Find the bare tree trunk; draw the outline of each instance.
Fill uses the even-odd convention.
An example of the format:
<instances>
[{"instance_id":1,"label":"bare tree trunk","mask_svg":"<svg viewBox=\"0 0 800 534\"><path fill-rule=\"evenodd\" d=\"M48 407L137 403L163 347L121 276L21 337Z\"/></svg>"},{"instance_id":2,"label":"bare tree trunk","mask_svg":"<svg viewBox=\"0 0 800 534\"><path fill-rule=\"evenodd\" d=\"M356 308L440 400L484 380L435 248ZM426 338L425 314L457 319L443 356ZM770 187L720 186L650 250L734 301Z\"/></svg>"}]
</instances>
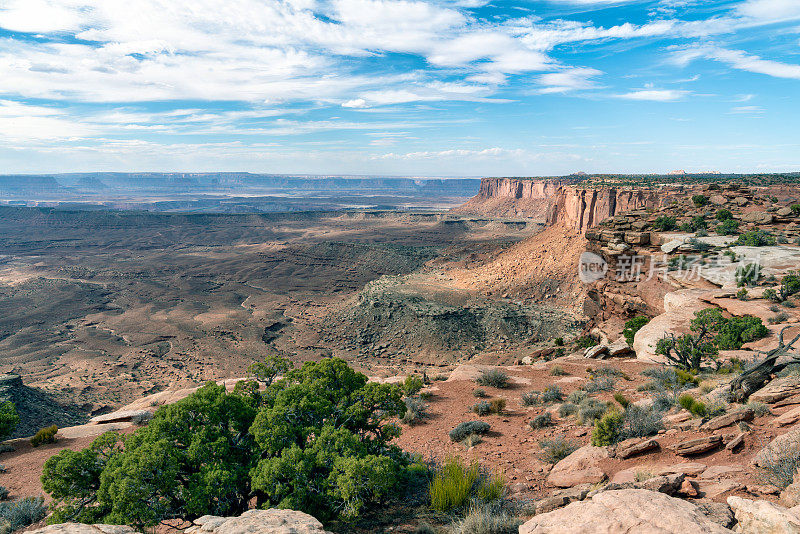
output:
<instances>
[{"instance_id":1,"label":"bare tree trunk","mask_svg":"<svg viewBox=\"0 0 800 534\"><path fill-rule=\"evenodd\" d=\"M788 365L796 363L800 364L800 359L796 359L779 364L776 362L780 357L788 354L794 343L800 339L800 333L787 344L784 344L784 331L790 326L786 326L779 332L779 346L767 353L765 360L754 367L744 372L730 383L731 400L735 402L745 402L751 394L760 389L771 380L774 375L782 370Z\"/></svg>"}]
</instances>

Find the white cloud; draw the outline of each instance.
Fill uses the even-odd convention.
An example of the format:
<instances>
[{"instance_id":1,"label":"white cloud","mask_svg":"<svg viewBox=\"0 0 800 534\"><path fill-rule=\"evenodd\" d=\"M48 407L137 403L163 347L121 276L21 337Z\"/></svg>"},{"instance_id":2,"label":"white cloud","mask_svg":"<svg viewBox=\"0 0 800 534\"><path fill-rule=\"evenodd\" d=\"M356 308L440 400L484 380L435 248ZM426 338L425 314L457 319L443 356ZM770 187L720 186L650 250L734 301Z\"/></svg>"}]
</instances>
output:
<instances>
[{"instance_id":1,"label":"white cloud","mask_svg":"<svg viewBox=\"0 0 800 534\"><path fill-rule=\"evenodd\" d=\"M766 20L786 20L800 18L800 3L796 0L749 0L738 6L737 11L743 16Z\"/></svg>"},{"instance_id":2,"label":"white cloud","mask_svg":"<svg viewBox=\"0 0 800 534\"><path fill-rule=\"evenodd\" d=\"M736 69L781 78L800 79L800 65L767 60L740 50L732 50L711 46L699 46L681 49L673 53L673 61L680 65L685 65L698 59L709 59L725 63Z\"/></svg>"},{"instance_id":3,"label":"white cloud","mask_svg":"<svg viewBox=\"0 0 800 534\"><path fill-rule=\"evenodd\" d=\"M645 89L637 90L622 94L616 96L619 98L633 100L647 101L670 102L679 100L689 94L689 91L679 90L675 90L653 89L647 88Z\"/></svg>"},{"instance_id":4,"label":"white cloud","mask_svg":"<svg viewBox=\"0 0 800 534\"><path fill-rule=\"evenodd\" d=\"M558 93L567 92L575 90L583 90L596 88L598 85L592 78L602 75L602 71L591 68L573 68L557 72L544 74L538 77L538 82L545 87L539 91L542 93Z\"/></svg>"}]
</instances>

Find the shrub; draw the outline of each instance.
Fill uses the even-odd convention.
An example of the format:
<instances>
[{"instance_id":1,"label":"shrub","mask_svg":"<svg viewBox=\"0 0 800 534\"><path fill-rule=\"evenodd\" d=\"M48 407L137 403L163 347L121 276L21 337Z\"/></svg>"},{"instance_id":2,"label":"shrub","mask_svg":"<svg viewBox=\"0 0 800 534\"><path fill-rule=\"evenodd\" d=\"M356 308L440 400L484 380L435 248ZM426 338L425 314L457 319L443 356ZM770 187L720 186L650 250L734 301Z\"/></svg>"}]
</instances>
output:
<instances>
[{"instance_id":1,"label":"shrub","mask_svg":"<svg viewBox=\"0 0 800 534\"><path fill-rule=\"evenodd\" d=\"M417 397L405 397L404 402L406 409L405 413L401 419L402 422L409 425L415 424L419 422L427 416L427 404Z\"/></svg>"},{"instance_id":2,"label":"shrub","mask_svg":"<svg viewBox=\"0 0 800 534\"><path fill-rule=\"evenodd\" d=\"M542 450L540 454L540 458L544 463L555 464L568 456L574 452L579 448L574 442L567 440L564 436L559 436L554 438L540 439L539 444Z\"/></svg>"},{"instance_id":3,"label":"shrub","mask_svg":"<svg viewBox=\"0 0 800 534\"><path fill-rule=\"evenodd\" d=\"M9 401L3 401L0 405L0 441L3 440L12 434L20 420L20 418L13 403Z\"/></svg>"},{"instance_id":4,"label":"shrub","mask_svg":"<svg viewBox=\"0 0 800 534\"><path fill-rule=\"evenodd\" d=\"M679 397L678 401L679 405L691 413L696 416L702 417L707 414L707 408L705 404L701 401L696 400L692 396L688 394L684 394Z\"/></svg>"},{"instance_id":5,"label":"shrub","mask_svg":"<svg viewBox=\"0 0 800 534\"><path fill-rule=\"evenodd\" d=\"M715 216L717 220L722 221L729 220L733 218L733 215L731 211L725 208L717 210L717 211Z\"/></svg>"},{"instance_id":6,"label":"shrub","mask_svg":"<svg viewBox=\"0 0 800 534\"><path fill-rule=\"evenodd\" d=\"M571 393L567 396L565 400L570 403L576 404L580 404L588 396L586 392L582 390L576 390Z\"/></svg>"},{"instance_id":7,"label":"shrub","mask_svg":"<svg viewBox=\"0 0 800 534\"><path fill-rule=\"evenodd\" d=\"M422 378L416 375L411 375L407 376L402 386L402 390L405 395L410 397L416 395L424 386L424 382Z\"/></svg>"},{"instance_id":8,"label":"shrub","mask_svg":"<svg viewBox=\"0 0 800 534\"><path fill-rule=\"evenodd\" d=\"M574 414L578 411L578 406L574 404L569 402L564 402L566 403L561 404L559 408L559 417L566 417Z\"/></svg>"},{"instance_id":9,"label":"shrub","mask_svg":"<svg viewBox=\"0 0 800 534\"><path fill-rule=\"evenodd\" d=\"M736 295L737 299L744 301L748 300L748 292L743 286L737 293Z\"/></svg>"},{"instance_id":10,"label":"shrub","mask_svg":"<svg viewBox=\"0 0 800 534\"><path fill-rule=\"evenodd\" d=\"M563 368L557 365L553 366L550 370L550 375L553 376L564 376L568 374Z\"/></svg>"},{"instance_id":11,"label":"shrub","mask_svg":"<svg viewBox=\"0 0 800 534\"><path fill-rule=\"evenodd\" d=\"M789 318L788 314L785 312L781 312L770 318L769 317L768 322L771 324L777 324L786 322Z\"/></svg>"},{"instance_id":12,"label":"shrub","mask_svg":"<svg viewBox=\"0 0 800 534\"><path fill-rule=\"evenodd\" d=\"M554 402L559 402L563 400L563 395L559 387L555 385L547 387L542 394L541 398L543 402L547 403Z\"/></svg>"},{"instance_id":13,"label":"shrub","mask_svg":"<svg viewBox=\"0 0 800 534\"><path fill-rule=\"evenodd\" d=\"M46 515L47 508L42 497L26 497L16 501L10 502L0 502L0 523L7 522L9 531L17 530L41 521Z\"/></svg>"},{"instance_id":14,"label":"shrub","mask_svg":"<svg viewBox=\"0 0 800 534\"><path fill-rule=\"evenodd\" d=\"M584 390L588 393L594 393L602 391L609 391L613 390L616 383L614 379L607 377L599 376L601 377L595 377L583 385L582 388Z\"/></svg>"},{"instance_id":15,"label":"shrub","mask_svg":"<svg viewBox=\"0 0 800 534\"><path fill-rule=\"evenodd\" d=\"M615 410L607 413L600 418L595 420L594 427L591 438L591 444L595 446L607 446L616 443L620 440L623 424L623 415L619 412Z\"/></svg>"},{"instance_id":16,"label":"shrub","mask_svg":"<svg viewBox=\"0 0 800 534\"><path fill-rule=\"evenodd\" d=\"M557 346L563 346L564 344L564 339L561 337L557 337L559 338L555 338L554 343Z\"/></svg>"},{"instance_id":17,"label":"shrub","mask_svg":"<svg viewBox=\"0 0 800 534\"><path fill-rule=\"evenodd\" d=\"M522 521L511 516L495 507L487 506L472 506L466 516L462 519L452 524L450 528L451 534L517 534Z\"/></svg>"},{"instance_id":18,"label":"shrub","mask_svg":"<svg viewBox=\"0 0 800 534\"><path fill-rule=\"evenodd\" d=\"M732 219L722 220L722 222L716 226L716 230L717 234L725 236L730 235L734 235L738 233L739 222Z\"/></svg>"},{"instance_id":19,"label":"shrub","mask_svg":"<svg viewBox=\"0 0 800 534\"><path fill-rule=\"evenodd\" d=\"M754 247L771 246L776 245L776 239L765 231L761 230L751 230L740 235L734 244L738 246L750 246Z\"/></svg>"},{"instance_id":20,"label":"shrub","mask_svg":"<svg viewBox=\"0 0 800 534\"><path fill-rule=\"evenodd\" d=\"M600 376L617 377L622 378L626 380L630 380L630 377L626 373L619 369L614 367L601 367L590 371L593 378Z\"/></svg>"},{"instance_id":21,"label":"shrub","mask_svg":"<svg viewBox=\"0 0 800 534\"><path fill-rule=\"evenodd\" d=\"M480 435L476 434L469 434L461 443L467 450L481 443L483 439Z\"/></svg>"},{"instance_id":22,"label":"shrub","mask_svg":"<svg viewBox=\"0 0 800 534\"><path fill-rule=\"evenodd\" d=\"M752 286L756 285L760 277L761 268L760 264L754 262L738 266L735 276L738 287L748 286Z\"/></svg>"},{"instance_id":23,"label":"shrub","mask_svg":"<svg viewBox=\"0 0 800 534\"><path fill-rule=\"evenodd\" d=\"M665 216L667 215L662 215L657 217L653 223L653 227L657 230L662 231L667 231L672 230L676 228L677 221L675 217Z\"/></svg>"},{"instance_id":24,"label":"shrub","mask_svg":"<svg viewBox=\"0 0 800 534\"><path fill-rule=\"evenodd\" d=\"M695 386L699 383L699 379L693 374L685 370L666 367L645 369L641 374L652 379L649 383L645 385L644 390L667 391L675 391Z\"/></svg>"},{"instance_id":25,"label":"shrub","mask_svg":"<svg viewBox=\"0 0 800 534\"><path fill-rule=\"evenodd\" d=\"M619 392L615 392L613 396L614 400L624 409L627 409L630 404L630 400L623 394Z\"/></svg>"},{"instance_id":26,"label":"shrub","mask_svg":"<svg viewBox=\"0 0 800 534\"><path fill-rule=\"evenodd\" d=\"M780 292L781 300L785 300L796 293L800 292L800 274L796 272L786 274L781 281Z\"/></svg>"},{"instance_id":27,"label":"shrub","mask_svg":"<svg viewBox=\"0 0 800 534\"><path fill-rule=\"evenodd\" d=\"M795 474L800 466L800 440L796 437L789 439L783 440L766 448L761 454L761 460L759 463L759 472L764 482L775 486L781 489L785 488L793 482Z\"/></svg>"},{"instance_id":28,"label":"shrub","mask_svg":"<svg viewBox=\"0 0 800 534\"><path fill-rule=\"evenodd\" d=\"M764 299L769 300L776 302L780 302L780 299L777 292L774 288L768 288L763 291L762 296Z\"/></svg>"},{"instance_id":29,"label":"shrub","mask_svg":"<svg viewBox=\"0 0 800 534\"><path fill-rule=\"evenodd\" d=\"M653 410L657 412L663 412L670 409L674 406L676 402L674 396L664 394L660 394L653 398Z\"/></svg>"},{"instance_id":30,"label":"shrub","mask_svg":"<svg viewBox=\"0 0 800 534\"><path fill-rule=\"evenodd\" d=\"M150 412L142 412L134 415L131 419L132 424L138 426L143 426L148 424L152 420L153 414Z\"/></svg>"},{"instance_id":31,"label":"shrub","mask_svg":"<svg viewBox=\"0 0 800 534\"><path fill-rule=\"evenodd\" d=\"M486 391L480 388L476 388L473 392L473 396L479 398L483 398L487 397Z\"/></svg>"},{"instance_id":32,"label":"shrub","mask_svg":"<svg viewBox=\"0 0 800 534\"><path fill-rule=\"evenodd\" d=\"M595 337L590 335L585 335L578 337L575 341L577 348L587 348L595 346L599 344L599 340Z\"/></svg>"},{"instance_id":33,"label":"shrub","mask_svg":"<svg viewBox=\"0 0 800 534\"><path fill-rule=\"evenodd\" d=\"M446 459L444 464L437 469L429 485L431 508L439 512L445 513L461 509L471 501L479 503L490 503L502 497L505 485L505 481L500 477L495 477L481 472L478 462L474 461L467 465L459 457L451 456Z\"/></svg>"},{"instance_id":34,"label":"shrub","mask_svg":"<svg viewBox=\"0 0 800 534\"><path fill-rule=\"evenodd\" d=\"M10 493L10 492L6 487L2 486L0 486L0 501L4 501L8 500Z\"/></svg>"},{"instance_id":35,"label":"shrub","mask_svg":"<svg viewBox=\"0 0 800 534\"><path fill-rule=\"evenodd\" d=\"M709 199L706 195L692 195L691 199L694 205L699 208L704 206L708 204L709 203Z\"/></svg>"},{"instance_id":36,"label":"shrub","mask_svg":"<svg viewBox=\"0 0 800 534\"><path fill-rule=\"evenodd\" d=\"M796 215L800 214L800 204L792 204L790 207L790 208L795 216Z\"/></svg>"},{"instance_id":37,"label":"shrub","mask_svg":"<svg viewBox=\"0 0 800 534\"><path fill-rule=\"evenodd\" d=\"M506 373L499 369L490 369L482 372L480 376L475 380L479 385L493 387L501 389L509 387L509 378Z\"/></svg>"},{"instance_id":38,"label":"shrub","mask_svg":"<svg viewBox=\"0 0 800 534\"><path fill-rule=\"evenodd\" d=\"M592 398L587 398L579 404L578 411L578 419L581 425L593 425L595 420L603 416L608 409L608 405L605 403Z\"/></svg>"},{"instance_id":39,"label":"shrub","mask_svg":"<svg viewBox=\"0 0 800 534\"><path fill-rule=\"evenodd\" d=\"M546 412L535 417L529 422L529 426L533 429L539 429L547 427L552 424L552 418L550 412Z\"/></svg>"},{"instance_id":40,"label":"shrub","mask_svg":"<svg viewBox=\"0 0 800 534\"><path fill-rule=\"evenodd\" d=\"M643 316L638 316L626 321L624 329L623 334L629 346L632 346L636 332L639 330L651 320L647 317Z\"/></svg>"},{"instance_id":41,"label":"shrub","mask_svg":"<svg viewBox=\"0 0 800 534\"><path fill-rule=\"evenodd\" d=\"M749 316L737 316L726 320L723 324L715 328L716 334L714 341L719 349L724 350L737 350L741 348L744 343L748 343L762 338L768 335L769 331L763 324L760 318Z\"/></svg>"},{"instance_id":42,"label":"shrub","mask_svg":"<svg viewBox=\"0 0 800 534\"><path fill-rule=\"evenodd\" d=\"M749 409L753 411L756 417L758 417L772 413L770 407L764 403L755 401L752 401L745 405L745 409Z\"/></svg>"},{"instance_id":43,"label":"shrub","mask_svg":"<svg viewBox=\"0 0 800 534\"><path fill-rule=\"evenodd\" d=\"M479 466L476 460L467 466L459 457L450 456L446 459L444 464L436 471L430 483L429 487L431 506L435 511L446 512L463 507L468 501L473 492L473 488L480 474Z\"/></svg>"},{"instance_id":44,"label":"shrub","mask_svg":"<svg viewBox=\"0 0 800 534\"><path fill-rule=\"evenodd\" d=\"M469 421L467 422L462 422L449 432L450 439L454 442L462 442L468 435L472 434L485 435L490 429L490 425L482 421Z\"/></svg>"},{"instance_id":45,"label":"shrub","mask_svg":"<svg viewBox=\"0 0 800 534\"><path fill-rule=\"evenodd\" d=\"M535 391L530 391L532 392L524 393L521 397L521 402L523 406L533 406L541 404L542 400L539 392Z\"/></svg>"},{"instance_id":46,"label":"shrub","mask_svg":"<svg viewBox=\"0 0 800 534\"><path fill-rule=\"evenodd\" d=\"M398 491L410 469L410 458L390 442L401 432L392 421L406 413L400 386L368 382L366 376L351 369L342 359L326 358L289 371L262 391L256 404L251 396L225 390L224 386L210 382L185 399L158 409L149 425L123 437L112 433L101 436L87 449L81 451L63 450L46 461L41 482L54 501L53 522L111 523L147 527L176 516L192 520L206 514L225 516L242 514L256 494L263 506L297 509L325 520L337 516L347 520L358 516L363 507L379 503Z\"/></svg>"},{"instance_id":47,"label":"shrub","mask_svg":"<svg viewBox=\"0 0 800 534\"><path fill-rule=\"evenodd\" d=\"M656 435L663 427L661 410L655 403L649 408L639 406L631 404L625 409L622 432L622 439L627 439L637 437L646 437Z\"/></svg>"},{"instance_id":48,"label":"shrub","mask_svg":"<svg viewBox=\"0 0 800 534\"><path fill-rule=\"evenodd\" d=\"M54 425L40 429L30 440L30 442L33 447L37 447L43 444L47 444L54 443L57 441L56 435L58 431L57 425Z\"/></svg>"},{"instance_id":49,"label":"shrub","mask_svg":"<svg viewBox=\"0 0 800 534\"><path fill-rule=\"evenodd\" d=\"M491 409L488 401L481 401L472 406L472 411L478 415L481 416L489 415L491 413Z\"/></svg>"},{"instance_id":50,"label":"shrub","mask_svg":"<svg viewBox=\"0 0 800 534\"><path fill-rule=\"evenodd\" d=\"M489 402L490 408L490 412L494 414L502 414L505 410L506 404L506 400L502 398L493 399Z\"/></svg>"}]
</instances>

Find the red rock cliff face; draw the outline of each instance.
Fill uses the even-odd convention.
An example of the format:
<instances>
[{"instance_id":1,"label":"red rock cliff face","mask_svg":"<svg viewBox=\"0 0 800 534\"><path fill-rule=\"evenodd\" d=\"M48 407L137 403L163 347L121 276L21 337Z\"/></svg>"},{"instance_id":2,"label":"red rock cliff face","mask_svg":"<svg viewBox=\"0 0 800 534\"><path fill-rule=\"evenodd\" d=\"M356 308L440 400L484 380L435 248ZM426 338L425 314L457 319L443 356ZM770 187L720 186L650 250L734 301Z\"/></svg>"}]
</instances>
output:
<instances>
[{"instance_id":1,"label":"red rock cliff face","mask_svg":"<svg viewBox=\"0 0 800 534\"><path fill-rule=\"evenodd\" d=\"M613 187L593 189L584 188L575 181L541 180L509 178L488 178L482 180L479 194L462 207L461 211L479 212L484 215L508 216L513 215L540 218L547 224L562 223L581 232L596 225L605 219L626 211L643 208L657 208L661 201L659 193L652 190L622 189Z\"/></svg>"}]
</instances>

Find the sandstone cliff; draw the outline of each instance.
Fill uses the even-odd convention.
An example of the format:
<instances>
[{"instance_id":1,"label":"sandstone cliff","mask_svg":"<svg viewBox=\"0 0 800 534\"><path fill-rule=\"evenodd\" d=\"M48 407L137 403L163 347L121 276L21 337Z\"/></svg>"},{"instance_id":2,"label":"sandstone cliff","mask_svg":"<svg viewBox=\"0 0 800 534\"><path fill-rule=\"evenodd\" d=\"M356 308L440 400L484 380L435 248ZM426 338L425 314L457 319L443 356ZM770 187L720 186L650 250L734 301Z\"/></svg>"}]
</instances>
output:
<instances>
[{"instance_id":1,"label":"sandstone cliff","mask_svg":"<svg viewBox=\"0 0 800 534\"><path fill-rule=\"evenodd\" d=\"M657 208L663 203L664 195L654 189L640 189L609 187L590 188L582 183L580 179L483 178L478 195L456 210L460 212L505 217L511 216L533 218L547 224L562 223L567 227L581 232L618 213L641 208Z\"/></svg>"}]
</instances>

